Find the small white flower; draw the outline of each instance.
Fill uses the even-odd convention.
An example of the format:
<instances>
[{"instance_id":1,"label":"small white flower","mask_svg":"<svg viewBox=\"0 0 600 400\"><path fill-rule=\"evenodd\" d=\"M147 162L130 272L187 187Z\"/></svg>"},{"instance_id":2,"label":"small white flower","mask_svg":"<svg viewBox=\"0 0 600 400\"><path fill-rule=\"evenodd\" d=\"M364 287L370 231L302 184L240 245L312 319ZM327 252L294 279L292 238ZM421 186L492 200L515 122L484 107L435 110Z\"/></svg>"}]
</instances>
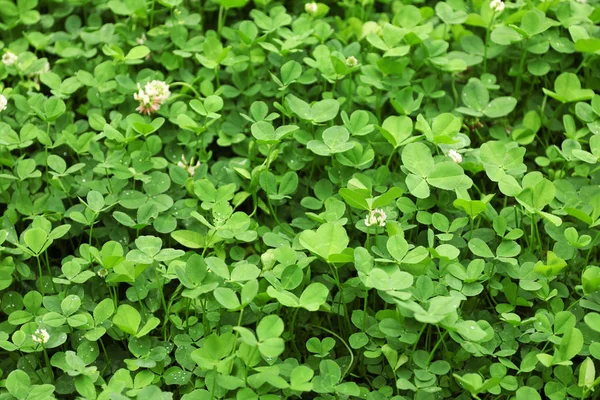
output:
<instances>
[{"instance_id":1,"label":"small white flower","mask_svg":"<svg viewBox=\"0 0 600 400\"><path fill-rule=\"evenodd\" d=\"M306 3L305 6L305 11L309 14L314 14L317 12L318 8L317 4L314 2L310 2L312 3Z\"/></svg>"},{"instance_id":2,"label":"small white flower","mask_svg":"<svg viewBox=\"0 0 600 400\"><path fill-rule=\"evenodd\" d=\"M50 337L49 333L44 329L38 328L32 335L32 340L37 343L42 344L43 344L47 343Z\"/></svg>"},{"instance_id":3,"label":"small white flower","mask_svg":"<svg viewBox=\"0 0 600 400\"><path fill-rule=\"evenodd\" d=\"M461 163L462 161L462 157L460 153L453 149L452 149L448 152L448 156L456 163Z\"/></svg>"},{"instance_id":4,"label":"small white flower","mask_svg":"<svg viewBox=\"0 0 600 400\"><path fill-rule=\"evenodd\" d=\"M144 45L144 44L147 39L145 33L141 33L143 34L138 38L136 38L136 42L140 45Z\"/></svg>"},{"instance_id":5,"label":"small white flower","mask_svg":"<svg viewBox=\"0 0 600 400\"><path fill-rule=\"evenodd\" d=\"M164 81L154 80L145 85L143 90L138 82L138 92L134 94L133 98L141 104L135 109L140 113L149 115L158 111L163 103L167 100L170 95L169 86Z\"/></svg>"},{"instance_id":6,"label":"small white flower","mask_svg":"<svg viewBox=\"0 0 600 400\"><path fill-rule=\"evenodd\" d=\"M168 98L170 94L169 86L165 82L157 80L153 80L145 85L145 90L146 94L152 98L157 99L161 104L165 102Z\"/></svg>"},{"instance_id":7,"label":"small white flower","mask_svg":"<svg viewBox=\"0 0 600 400\"><path fill-rule=\"evenodd\" d=\"M0 95L0 111L3 111L7 108L8 102L7 98L4 95Z\"/></svg>"},{"instance_id":8,"label":"small white flower","mask_svg":"<svg viewBox=\"0 0 600 400\"><path fill-rule=\"evenodd\" d=\"M101 268L97 273L97 274L100 278L104 278L108 275L109 271L105 268Z\"/></svg>"},{"instance_id":9,"label":"small white flower","mask_svg":"<svg viewBox=\"0 0 600 400\"><path fill-rule=\"evenodd\" d=\"M504 10L505 6L504 2L501 0L492 0L490 4L490 9L495 12L498 13Z\"/></svg>"},{"instance_id":10,"label":"small white flower","mask_svg":"<svg viewBox=\"0 0 600 400\"><path fill-rule=\"evenodd\" d=\"M12 65L16 62L18 58L16 54L12 53L11 51L7 51L2 57L2 61L4 65L8 66Z\"/></svg>"},{"instance_id":11,"label":"small white flower","mask_svg":"<svg viewBox=\"0 0 600 400\"><path fill-rule=\"evenodd\" d=\"M195 174L195 170L200 167L201 164L198 160L194 166L194 157L192 157L189 164L187 162L184 155L182 155L182 161L179 161L177 164L179 167L185 169L192 178Z\"/></svg>"},{"instance_id":12,"label":"small white flower","mask_svg":"<svg viewBox=\"0 0 600 400\"><path fill-rule=\"evenodd\" d=\"M372 210L366 217L364 222L367 227L375 225L377 225L380 227L385 227L386 223L387 216L385 212L381 209L375 208L377 209Z\"/></svg>"},{"instance_id":13,"label":"small white flower","mask_svg":"<svg viewBox=\"0 0 600 400\"><path fill-rule=\"evenodd\" d=\"M353 56L349 56L346 60L345 62L347 67L351 68L357 65L358 64L358 60Z\"/></svg>"}]
</instances>

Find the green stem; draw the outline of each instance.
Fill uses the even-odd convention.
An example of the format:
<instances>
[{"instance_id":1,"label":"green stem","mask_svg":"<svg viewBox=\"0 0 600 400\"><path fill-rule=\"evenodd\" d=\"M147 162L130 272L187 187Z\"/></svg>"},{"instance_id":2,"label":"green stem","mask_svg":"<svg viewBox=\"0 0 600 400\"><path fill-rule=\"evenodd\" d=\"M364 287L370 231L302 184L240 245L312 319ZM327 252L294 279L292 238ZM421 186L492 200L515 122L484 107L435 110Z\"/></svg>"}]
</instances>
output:
<instances>
[{"instance_id":1,"label":"green stem","mask_svg":"<svg viewBox=\"0 0 600 400\"><path fill-rule=\"evenodd\" d=\"M519 65L519 70L515 87L515 96L518 100L520 96L520 91L524 66L526 60L528 39L527 41L527 38L524 42L524 46L521 59Z\"/></svg>"},{"instance_id":2,"label":"green stem","mask_svg":"<svg viewBox=\"0 0 600 400\"><path fill-rule=\"evenodd\" d=\"M106 363L105 369L110 367L111 365L111 361L105 346L101 338L100 337L98 341L99 341L105 357Z\"/></svg>"},{"instance_id":3,"label":"green stem","mask_svg":"<svg viewBox=\"0 0 600 400\"><path fill-rule=\"evenodd\" d=\"M590 248L587 253L584 264L583 266L586 267L591 255L592 251L594 248L594 244L598 239L600 236L600 231L599 231L594 238L590 243Z\"/></svg>"},{"instance_id":4,"label":"green stem","mask_svg":"<svg viewBox=\"0 0 600 400\"><path fill-rule=\"evenodd\" d=\"M150 21L150 28L151 30L153 26L154 16L155 0L152 0L151 6Z\"/></svg>"},{"instance_id":5,"label":"green stem","mask_svg":"<svg viewBox=\"0 0 600 400\"><path fill-rule=\"evenodd\" d=\"M391 163L391 160L396 151L396 147L395 146L388 158L386 163L386 167L389 167L390 161Z\"/></svg>"},{"instance_id":6,"label":"green stem","mask_svg":"<svg viewBox=\"0 0 600 400\"><path fill-rule=\"evenodd\" d=\"M107 168L105 166L105 171L107 178L109 191L111 195L113 192L112 185L110 179L109 173ZM62 183L61 181L61 185L62 187ZM64 185L63 188L64 190Z\"/></svg>"},{"instance_id":7,"label":"green stem","mask_svg":"<svg viewBox=\"0 0 600 400\"><path fill-rule=\"evenodd\" d=\"M312 326L320 329L332 335L341 341L346 348L349 352L351 359L350 364L349 364L341 378L342 381L347 374L348 374L352 367L354 363L354 355L351 348L343 338L334 332L328 329L318 325L312 325Z\"/></svg>"},{"instance_id":8,"label":"green stem","mask_svg":"<svg viewBox=\"0 0 600 400\"><path fill-rule=\"evenodd\" d=\"M494 21L496 12L494 11L493 10L492 16L488 25L486 32L484 47L484 59L483 61L484 73L487 73L487 55L488 45L491 27Z\"/></svg>"},{"instance_id":9,"label":"green stem","mask_svg":"<svg viewBox=\"0 0 600 400\"><path fill-rule=\"evenodd\" d=\"M220 88L221 84L220 86L219 68L219 66L218 65L216 68L215 66L215 74L217 86L217 88Z\"/></svg>"},{"instance_id":10,"label":"green stem","mask_svg":"<svg viewBox=\"0 0 600 400\"><path fill-rule=\"evenodd\" d=\"M297 353L298 359L301 357L301 353L298 348L296 342L296 337L295 333L296 333L295 325L297 316L299 312L300 308L295 308L293 312L292 321L290 327L291 336L291 340L292 346L295 352Z\"/></svg>"},{"instance_id":11,"label":"green stem","mask_svg":"<svg viewBox=\"0 0 600 400\"><path fill-rule=\"evenodd\" d=\"M53 275L52 273L47 251L44 252L46 262L45 263L47 271L49 275L54 293L58 293L58 292L54 283L53 278L52 280Z\"/></svg>"},{"instance_id":12,"label":"green stem","mask_svg":"<svg viewBox=\"0 0 600 400\"><path fill-rule=\"evenodd\" d=\"M39 256L36 256L38 266L38 270L40 281L40 286L42 297L46 296L45 295L44 284L42 269L41 264L39 258Z\"/></svg>"},{"instance_id":13,"label":"green stem","mask_svg":"<svg viewBox=\"0 0 600 400\"><path fill-rule=\"evenodd\" d=\"M239 336L239 333L236 329L235 336L234 345L232 349L232 351L230 355L232 356L234 355L237 348L237 340ZM241 327L241 324L244 312L244 308L243 307L240 311L239 317L238 318L237 327ZM230 365L233 366L233 364Z\"/></svg>"},{"instance_id":14,"label":"green stem","mask_svg":"<svg viewBox=\"0 0 600 400\"><path fill-rule=\"evenodd\" d=\"M531 237L529 245L531 247L533 247L535 238L535 224L536 224L534 215L532 214L530 214L530 224L531 222L530 237Z\"/></svg>"},{"instance_id":15,"label":"green stem","mask_svg":"<svg viewBox=\"0 0 600 400\"><path fill-rule=\"evenodd\" d=\"M157 285L160 293L163 306L165 313L167 310L167 306L163 291L162 283L161 283L156 266L153 267L154 271Z\"/></svg>"},{"instance_id":16,"label":"green stem","mask_svg":"<svg viewBox=\"0 0 600 400\"><path fill-rule=\"evenodd\" d=\"M92 246L93 232L93 228L95 221L91 221L93 222L90 224L89 243L89 246Z\"/></svg>"},{"instance_id":17,"label":"green stem","mask_svg":"<svg viewBox=\"0 0 600 400\"><path fill-rule=\"evenodd\" d=\"M455 79L455 75L453 72L451 75L451 87L453 95L454 104L454 108L456 108L458 105L458 93L456 87Z\"/></svg>"},{"instance_id":18,"label":"green stem","mask_svg":"<svg viewBox=\"0 0 600 400\"><path fill-rule=\"evenodd\" d=\"M54 379L54 376L50 361L48 356L47 351L43 343L42 345L46 366L53 379Z\"/></svg>"},{"instance_id":19,"label":"green stem","mask_svg":"<svg viewBox=\"0 0 600 400\"><path fill-rule=\"evenodd\" d=\"M45 149L45 172L46 180L48 183L48 147L45 143L44 147ZM47 124L47 129L46 134L49 141L50 135L50 123Z\"/></svg>"},{"instance_id":20,"label":"green stem","mask_svg":"<svg viewBox=\"0 0 600 400\"><path fill-rule=\"evenodd\" d=\"M445 336L447 335L448 331L444 331L444 333L440 336L430 353L428 359L426 363L426 365L429 365L437 349L444 340Z\"/></svg>"},{"instance_id":21,"label":"green stem","mask_svg":"<svg viewBox=\"0 0 600 400\"><path fill-rule=\"evenodd\" d=\"M348 329L351 329L352 326L348 315L348 311L347 306L345 302L345 299L343 290L339 276L335 267L330 263L328 263L329 266L331 270L337 286L340 293L340 301L343 305L344 309L344 317L348 326ZM341 310L341 306L338 306L338 315Z\"/></svg>"},{"instance_id":22,"label":"green stem","mask_svg":"<svg viewBox=\"0 0 600 400\"><path fill-rule=\"evenodd\" d=\"M202 97L198 91L194 89L191 85L185 82L176 82L169 84L169 87L180 86L190 89L198 99L202 99Z\"/></svg>"},{"instance_id":23,"label":"green stem","mask_svg":"<svg viewBox=\"0 0 600 400\"><path fill-rule=\"evenodd\" d=\"M218 18L217 33L220 34L222 29L223 28L226 17L226 9L222 6L220 6L218 13Z\"/></svg>"}]
</instances>

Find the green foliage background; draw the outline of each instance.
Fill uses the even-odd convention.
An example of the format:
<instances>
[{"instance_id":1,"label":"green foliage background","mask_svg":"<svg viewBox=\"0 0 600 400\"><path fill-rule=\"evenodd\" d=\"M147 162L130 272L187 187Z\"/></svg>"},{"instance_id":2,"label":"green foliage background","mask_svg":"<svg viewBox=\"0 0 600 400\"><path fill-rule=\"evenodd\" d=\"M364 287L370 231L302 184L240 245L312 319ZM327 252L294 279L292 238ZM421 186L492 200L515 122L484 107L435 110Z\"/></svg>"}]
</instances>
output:
<instances>
[{"instance_id":1,"label":"green foliage background","mask_svg":"<svg viewBox=\"0 0 600 400\"><path fill-rule=\"evenodd\" d=\"M598 263L600 236L600 3L596 0L490 2L453 0L447 2L351 0L316 3L233 0L0 0L1 49L0 82L0 399L8 399L313 399L580 399L597 397L596 365L600 359L600 267ZM154 80L168 83L171 95L155 114L139 115L135 96Z\"/></svg>"}]
</instances>

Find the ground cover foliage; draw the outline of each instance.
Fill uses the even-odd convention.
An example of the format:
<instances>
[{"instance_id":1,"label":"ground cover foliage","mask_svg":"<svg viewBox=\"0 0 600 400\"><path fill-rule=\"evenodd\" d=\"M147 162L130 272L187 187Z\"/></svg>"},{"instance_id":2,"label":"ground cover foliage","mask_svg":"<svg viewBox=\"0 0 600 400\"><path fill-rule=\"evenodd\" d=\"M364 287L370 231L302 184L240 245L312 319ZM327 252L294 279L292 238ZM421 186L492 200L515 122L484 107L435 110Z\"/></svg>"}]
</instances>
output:
<instances>
[{"instance_id":1,"label":"ground cover foliage","mask_svg":"<svg viewBox=\"0 0 600 400\"><path fill-rule=\"evenodd\" d=\"M1 1L2 56L0 75L0 399L84 398L89 399L436 399L533 399L596 398L600 355L600 228L600 34L598 1L463 1L429 2L349 0L318 3L230 0Z\"/></svg>"}]
</instances>

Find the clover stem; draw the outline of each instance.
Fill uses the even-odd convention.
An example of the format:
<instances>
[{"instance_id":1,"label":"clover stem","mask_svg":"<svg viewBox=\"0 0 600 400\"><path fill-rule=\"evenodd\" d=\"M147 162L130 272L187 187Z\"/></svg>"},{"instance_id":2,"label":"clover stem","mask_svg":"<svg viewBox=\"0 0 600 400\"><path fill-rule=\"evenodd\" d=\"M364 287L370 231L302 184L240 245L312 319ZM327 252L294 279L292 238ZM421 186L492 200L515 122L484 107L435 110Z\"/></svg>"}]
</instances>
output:
<instances>
[{"instance_id":1,"label":"clover stem","mask_svg":"<svg viewBox=\"0 0 600 400\"><path fill-rule=\"evenodd\" d=\"M366 318L368 307L368 302L369 288L366 288L364 301L363 310L363 318L362 331L365 332L366 330L366 322L367 318Z\"/></svg>"},{"instance_id":2,"label":"clover stem","mask_svg":"<svg viewBox=\"0 0 600 400\"><path fill-rule=\"evenodd\" d=\"M42 269L41 264L39 258L39 256L36 256L36 258L38 266L38 271L40 279L40 286L42 297L46 296L45 295L44 285Z\"/></svg>"},{"instance_id":3,"label":"clover stem","mask_svg":"<svg viewBox=\"0 0 600 400\"><path fill-rule=\"evenodd\" d=\"M106 362L105 369L109 367L111 365L111 361L105 346L102 340L102 338L99 338L99 340L101 347L103 351Z\"/></svg>"},{"instance_id":4,"label":"clover stem","mask_svg":"<svg viewBox=\"0 0 600 400\"><path fill-rule=\"evenodd\" d=\"M437 349L440 345L440 344L444 342L444 339L448 332L447 329L439 338L431 351L427 360L426 365L429 365L434 356Z\"/></svg>"},{"instance_id":5,"label":"clover stem","mask_svg":"<svg viewBox=\"0 0 600 400\"><path fill-rule=\"evenodd\" d=\"M484 56L483 54L484 59L483 60L484 74L487 73L487 55L488 45L491 27L494 21L495 17L496 11L493 11L492 16L488 25L486 32L484 46Z\"/></svg>"},{"instance_id":6,"label":"clover stem","mask_svg":"<svg viewBox=\"0 0 600 400\"><path fill-rule=\"evenodd\" d=\"M93 234L93 230L94 222L96 221L92 221L90 225L89 240L89 246L93 245L92 244Z\"/></svg>"},{"instance_id":7,"label":"clover stem","mask_svg":"<svg viewBox=\"0 0 600 400\"><path fill-rule=\"evenodd\" d=\"M55 285L53 279L52 281L52 276L53 276L51 271L50 264L47 251L44 252L45 258L45 262L46 268L48 272L50 279L51 277L51 282L54 293L58 293L58 292Z\"/></svg>"},{"instance_id":8,"label":"clover stem","mask_svg":"<svg viewBox=\"0 0 600 400\"><path fill-rule=\"evenodd\" d=\"M470 225L469 238L469 242L472 238L472 236L474 228L474 219L472 216L470 219Z\"/></svg>"},{"instance_id":9,"label":"clover stem","mask_svg":"<svg viewBox=\"0 0 600 400\"><path fill-rule=\"evenodd\" d=\"M144 305L143 304L140 296L139 293L137 285L134 284L133 286L134 286L138 302L143 319L145 322L147 319L147 318Z\"/></svg>"},{"instance_id":10,"label":"clover stem","mask_svg":"<svg viewBox=\"0 0 600 400\"><path fill-rule=\"evenodd\" d=\"M185 314L186 322L186 329L189 329L189 312L191 304L191 300L189 297L186 302Z\"/></svg>"},{"instance_id":11,"label":"clover stem","mask_svg":"<svg viewBox=\"0 0 600 400\"><path fill-rule=\"evenodd\" d=\"M217 88L220 88L221 84L220 86L219 68L218 64L216 68L215 66L215 71L214 69L216 80Z\"/></svg>"},{"instance_id":12,"label":"clover stem","mask_svg":"<svg viewBox=\"0 0 600 400\"><path fill-rule=\"evenodd\" d=\"M519 65L519 69L517 79L515 86L515 96L518 100L520 96L520 92L522 77L524 65L526 60L528 39L527 41L527 38L524 42L524 46L521 59Z\"/></svg>"},{"instance_id":13,"label":"clover stem","mask_svg":"<svg viewBox=\"0 0 600 400\"><path fill-rule=\"evenodd\" d=\"M456 87L455 79L455 75L453 72L451 75L451 87L453 95L454 103L454 107L455 109L458 105L458 93Z\"/></svg>"},{"instance_id":14,"label":"clover stem","mask_svg":"<svg viewBox=\"0 0 600 400\"><path fill-rule=\"evenodd\" d=\"M330 263L328 262L331 271L339 291L340 295L340 301L343 305L344 309L344 318L348 326L348 329L351 329L352 326L348 315L348 311L343 290L337 269ZM341 311L341 305L338 305L338 316Z\"/></svg>"},{"instance_id":15,"label":"clover stem","mask_svg":"<svg viewBox=\"0 0 600 400\"><path fill-rule=\"evenodd\" d=\"M108 185L108 187L111 195L113 192L112 185L110 179L109 173L107 168L105 166L105 172L107 177ZM61 181L61 185L62 187L62 183ZM64 189L64 186L63 187Z\"/></svg>"},{"instance_id":16,"label":"clover stem","mask_svg":"<svg viewBox=\"0 0 600 400\"><path fill-rule=\"evenodd\" d=\"M155 0L152 0L151 6L150 21L150 29L152 29L153 25L154 16Z\"/></svg>"},{"instance_id":17,"label":"clover stem","mask_svg":"<svg viewBox=\"0 0 600 400\"><path fill-rule=\"evenodd\" d=\"M351 359L349 364L341 378L341 381L348 374L352 367L354 363L354 355L350 347L344 339L340 336L334 332L328 329L318 325L312 325L312 326L320 329L332 335L338 339L339 339L349 352Z\"/></svg>"},{"instance_id":18,"label":"clover stem","mask_svg":"<svg viewBox=\"0 0 600 400\"><path fill-rule=\"evenodd\" d=\"M166 313L167 309L167 306L163 291L162 283L161 283L156 266L154 266L154 270L157 286L161 295L162 304L165 311ZM166 319L168 319L168 316L166 316Z\"/></svg>"},{"instance_id":19,"label":"clover stem","mask_svg":"<svg viewBox=\"0 0 600 400\"><path fill-rule=\"evenodd\" d=\"M45 151L45 172L46 180L48 180L48 148L47 144L44 145ZM47 123L47 129L46 134L49 141L50 133L50 123Z\"/></svg>"},{"instance_id":20,"label":"clover stem","mask_svg":"<svg viewBox=\"0 0 600 400\"><path fill-rule=\"evenodd\" d=\"M49 358L44 344L42 344L42 348L43 350L46 367L50 373L52 377L53 380L54 378L54 376Z\"/></svg>"},{"instance_id":21,"label":"clover stem","mask_svg":"<svg viewBox=\"0 0 600 400\"><path fill-rule=\"evenodd\" d=\"M225 7L221 6L220 7L218 13L218 18L217 33L219 33L220 34L225 22L227 11Z\"/></svg>"},{"instance_id":22,"label":"clover stem","mask_svg":"<svg viewBox=\"0 0 600 400\"><path fill-rule=\"evenodd\" d=\"M163 328L164 327L168 319L168 315L170 314L170 310L173 303L179 294L179 293L183 287L181 283L180 283L170 297L167 307L166 313L167 317L164 322L163 324Z\"/></svg>"},{"instance_id":23,"label":"clover stem","mask_svg":"<svg viewBox=\"0 0 600 400\"><path fill-rule=\"evenodd\" d=\"M194 89L191 85L185 82L177 81L179 82L176 82L169 84L169 87L177 86L181 86L190 89L198 99L201 99L202 97L198 91Z\"/></svg>"},{"instance_id":24,"label":"clover stem","mask_svg":"<svg viewBox=\"0 0 600 400\"><path fill-rule=\"evenodd\" d=\"M414 354L416 350L416 348L419 342L421 337L424 332L427 325L428 324L423 324L423 325L420 330L417 338L412 348L411 357L412 360L414 358Z\"/></svg>"},{"instance_id":25,"label":"clover stem","mask_svg":"<svg viewBox=\"0 0 600 400\"><path fill-rule=\"evenodd\" d=\"M386 163L386 167L389 167L389 165L393 156L396 151L396 147L394 147L394 148L390 154L388 158Z\"/></svg>"},{"instance_id":26,"label":"clover stem","mask_svg":"<svg viewBox=\"0 0 600 400\"><path fill-rule=\"evenodd\" d=\"M376 113L378 121L381 121L381 104L380 106L381 100L381 90L377 89L376 102Z\"/></svg>"},{"instance_id":27,"label":"clover stem","mask_svg":"<svg viewBox=\"0 0 600 400\"><path fill-rule=\"evenodd\" d=\"M298 355L298 358L301 358L301 354L298 348L296 343L295 326L297 314L299 313L300 308L295 308L293 312L292 321L290 326L291 336L291 340L292 346L294 350Z\"/></svg>"},{"instance_id":28,"label":"clover stem","mask_svg":"<svg viewBox=\"0 0 600 400\"><path fill-rule=\"evenodd\" d=\"M533 247L535 238L534 234L535 232L535 227L536 223L534 215L530 213L530 221L531 225L530 236L531 237L530 240L529 246L532 247Z\"/></svg>"},{"instance_id":29,"label":"clover stem","mask_svg":"<svg viewBox=\"0 0 600 400\"><path fill-rule=\"evenodd\" d=\"M600 236L600 231L599 231L594 238L590 243L590 248L587 253L583 267L587 266L587 264L591 255L592 251L594 248L594 244L598 239Z\"/></svg>"},{"instance_id":30,"label":"clover stem","mask_svg":"<svg viewBox=\"0 0 600 400\"><path fill-rule=\"evenodd\" d=\"M348 114L349 113L352 107L353 103L353 90L354 83L352 77L352 73L350 73L350 77L349 84L350 84L349 99L347 109Z\"/></svg>"},{"instance_id":31,"label":"clover stem","mask_svg":"<svg viewBox=\"0 0 600 400\"><path fill-rule=\"evenodd\" d=\"M234 355L237 348L237 340L239 336L239 331L236 330L235 335L234 343L230 355L232 356ZM237 324L237 327L241 327L241 324L245 308L242 308L240 311Z\"/></svg>"}]
</instances>

